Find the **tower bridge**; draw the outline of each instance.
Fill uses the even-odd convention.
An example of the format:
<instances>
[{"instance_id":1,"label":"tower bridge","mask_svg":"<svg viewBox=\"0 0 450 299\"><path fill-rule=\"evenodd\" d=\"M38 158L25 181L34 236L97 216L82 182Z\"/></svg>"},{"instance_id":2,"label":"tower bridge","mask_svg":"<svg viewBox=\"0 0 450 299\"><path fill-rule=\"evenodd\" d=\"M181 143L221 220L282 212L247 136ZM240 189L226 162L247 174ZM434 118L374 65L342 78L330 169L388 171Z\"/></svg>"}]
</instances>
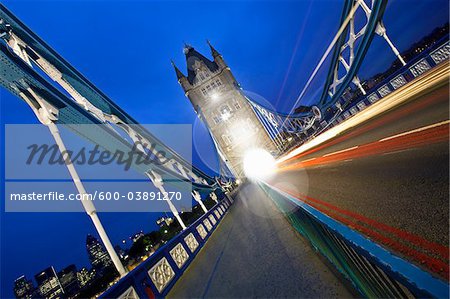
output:
<instances>
[{"instance_id":1,"label":"tower bridge","mask_svg":"<svg viewBox=\"0 0 450 299\"><path fill-rule=\"evenodd\" d=\"M382 20L387 0L346 0L337 32L300 94L291 112L284 114L265 107L246 96L220 53L209 43L212 59L208 59L189 45L184 47L187 69L186 75L173 63L177 79L197 114L209 130L224 171L221 177L211 177L190 163L139 124L2 5L0 9L0 85L29 105L40 122L47 127L62 153L67 151L57 126L65 124L76 134L107 149L128 151L135 146L143 153L161 150L168 153L167 159L145 167L134 166L154 187L164 193L168 185L182 181L204 213L190 226L184 223L176 207L167 202L182 231L131 272L123 267L91 202L82 202L96 229L121 279L103 294L103 298L226 297L449 297L448 237L448 89L450 48L448 36L438 41L413 59L406 61L389 38ZM357 74L374 38L382 38L402 67L374 87L365 87ZM276 175L262 177L258 172L247 180L245 173L247 149L263 149L277 165ZM299 107L309 86L326 59L331 61L322 92L311 107ZM73 164L66 164L79 194L86 194L82 180ZM344 95L349 86L360 90L351 102ZM73 124L98 124L98 130L83 131ZM216 203L208 210L203 203L207 196ZM363 26L357 31L357 16L363 16ZM130 137L124 141L118 131ZM145 144L156 144L156 148L147 148Z\"/></svg>"},{"instance_id":2,"label":"tower bridge","mask_svg":"<svg viewBox=\"0 0 450 299\"><path fill-rule=\"evenodd\" d=\"M195 111L205 124L210 132L218 151L224 158L235 177L243 177L243 161L247 151L253 147L258 148L262 147L271 152L277 153L276 144L257 117L253 111L251 106L221 54L208 42L211 50L212 62L189 45L185 45L184 52L186 57L187 71L187 77L173 64L178 81L186 95L189 99Z\"/></svg>"}]
</instances>

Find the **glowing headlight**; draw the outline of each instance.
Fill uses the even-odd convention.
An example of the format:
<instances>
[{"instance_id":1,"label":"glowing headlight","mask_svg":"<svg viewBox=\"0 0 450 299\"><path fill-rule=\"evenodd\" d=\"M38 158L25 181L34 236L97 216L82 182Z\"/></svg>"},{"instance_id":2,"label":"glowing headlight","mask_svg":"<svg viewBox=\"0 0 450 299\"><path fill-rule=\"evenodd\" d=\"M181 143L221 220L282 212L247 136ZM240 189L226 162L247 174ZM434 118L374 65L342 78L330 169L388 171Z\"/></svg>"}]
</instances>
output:
<instances>
[{"instance_id":1,"label":"glowing headlight","mask_svg":"<svg viewBox=\"0 0 450 299\"><path fill-rule=\"evenodd\" d=\"M266 179L270 177L275 172L276 168L276 162L274 158L270 153L265 150L257 148L258 149L252 149L247 152L244 156L243 165L245 174L248 178L253 179Z\"/></svg>"}]
</instances>

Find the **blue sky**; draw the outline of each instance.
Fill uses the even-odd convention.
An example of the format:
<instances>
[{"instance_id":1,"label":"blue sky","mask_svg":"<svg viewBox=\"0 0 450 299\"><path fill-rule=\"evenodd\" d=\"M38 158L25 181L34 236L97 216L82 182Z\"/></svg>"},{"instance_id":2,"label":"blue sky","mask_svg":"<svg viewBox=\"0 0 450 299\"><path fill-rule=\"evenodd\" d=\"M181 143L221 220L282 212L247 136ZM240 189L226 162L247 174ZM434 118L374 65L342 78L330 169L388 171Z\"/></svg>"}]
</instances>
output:
<instances>
[{"instance_id":1,"label":"blue sky","mask_svg":"<svg viewBox=\"0 0 450 299\"><path fill-rule=\"evenodd\" d=\"M184 41L209 56L206 38L221 52L243 89L259 94L280 111L290 110L302 88L337 30L343 1L332 0L308 1L167 1L1 1L26 24L138 121L145 124L174 123L194 125L195 144L198 148L193 155L193 161L208 172L206 165L216 165L211 143L177 82L170 62L171 58L185 73L185 63L182 48ZM12 297L12 281L23 273L29 278L48 265L54 265L58 271L72 262L80 267L88 265L85 243L86 234L95 232L88 216L82 213L42 214L32 213L1 213L1 298ZM390 37L400 50L407 49L413 42L448 20L448 2L444 0L391 0L383 19ZM102 213L100 217L114 244L140 230L149 231L155 228L154 221L156 216L149 213L118 214ZM1 89L1 123L36 123L35 117L24 103ZM385 68L395 59L383 41L378 38L366 59L360 77L364 78ZM316 92L327 69L321 71L307 96Z\"/></svg>"}]
</instances>

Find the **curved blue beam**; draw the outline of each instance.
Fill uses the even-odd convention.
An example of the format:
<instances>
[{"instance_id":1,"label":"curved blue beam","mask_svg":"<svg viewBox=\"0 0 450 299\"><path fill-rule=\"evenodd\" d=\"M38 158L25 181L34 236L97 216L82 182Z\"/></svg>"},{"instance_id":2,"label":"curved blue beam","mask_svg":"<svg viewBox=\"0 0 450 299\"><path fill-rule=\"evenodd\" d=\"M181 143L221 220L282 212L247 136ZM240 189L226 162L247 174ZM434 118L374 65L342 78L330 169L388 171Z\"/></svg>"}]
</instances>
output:
<instances>
[{"instance_id":1,"label":"curved blue beam","mask_svg":"<svg viewBox=\"0 0 450 299\"><path fill-rule=\"evenodd\" d=\"M387 4L387 0L375 0L372 8L372 12L369 19L364 35L361 39L357 50L355 54L354 60L344 79L331 99L327 101L327 97L326 96L320 104L322 109L326 109L332 105L341 97L345 90L349 85L359 70L360 67L369 48L373 38L375 34L375 30L384 13ZM324 92L328 92L329 85L324 91Z\"/></svg>"},{"instance_id":2,"label":"curved blue beam","mask_svg":"<svg viewBox=\"0 0 450 299\"><path fill-rule=\"evenodd\" d=\"M52 105L59 110L59 117L56 123L66 125L71 130L78 135L113 152L117 150L124 152L131 152L133 148L131 144L126 141L112 129L110 129L94 116L86 111L75 102L51 84L37 72L14 53L12 53L9 47L2 41L0 41L0 81L0 85L18 97L20 92L27 93L26 86L32 87ZM138 165L134 163L130 166L140 173L144 174L153 169L158 171L162 177L163 181L169 183L187 182L195 190L206 190L213 191L220 188L216 183L209 185L194 183L171 170L157 164L147 165L144 164ZM96 124L97 130L82 130L82 126L75 126L79 124Z\"/></svg>"},{"instance_id":3,"label":"curved blue beam","mask_svg":"<svg viewBox=\"0 0 450 299\"><path fill-rule=\"evenodd\" d=\"M191 169L198 176L207 180L208 184L214 184L214 179L199 169L189 163L171 148L165 145L157 138L145 129L134 119L116 104L105 94L100 90L77 70L38 36L7 9L4 5L0 3L0 18L5 20L12 28L14 33L19 36L22 40L33 48L32 49L52 64L63 73L63 78L73 86L80 94L91 102L95 106L107 114L114 114L126 123L134 126L139 134L163 148L163 150L173 156L173 158L179 162L184 166Z\"/></svg>"},{"instance_id":4,"label":"curved blue beam","mask_svg":"<svg viewBox=\"0 0 450 299\"><path fill-rule=\"evenodd\" d=\"M324 87L321 97L319 101L320 105L323 103L328 96L328 91L333 81L334 75L334 71L337 65L342 46L344 45L345 41L348 31L348 25L344 31L343 31L336 44L334 49L330 66ZM343 9L339 25L343 23L347 17L351 9L354 0L346 0Z\"/></svg>"}]
</instances>

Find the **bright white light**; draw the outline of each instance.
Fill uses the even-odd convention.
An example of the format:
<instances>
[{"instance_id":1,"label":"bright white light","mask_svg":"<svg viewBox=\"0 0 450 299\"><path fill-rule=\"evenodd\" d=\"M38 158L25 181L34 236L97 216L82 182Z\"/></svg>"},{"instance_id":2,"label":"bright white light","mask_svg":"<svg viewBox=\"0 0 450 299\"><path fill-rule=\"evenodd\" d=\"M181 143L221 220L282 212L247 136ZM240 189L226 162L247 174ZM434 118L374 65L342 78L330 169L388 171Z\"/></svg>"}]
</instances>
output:
<instances>
[{"instance_id":1,"label":"bright white light","mask_svg":"<svg viewBox=\"0 0 450 299\"><path fill-rule=\"evenodd\" d=\"M275 172L276 168L276 162L273 156L267 151L262 149L256 148L257 149L252 149L247 152L244 156L243 165L245 174L248 178L253 179L266 179L270 177Z\"/></svg>"},{"instance_id":2,"label":"bright white light","mask_svg":"<svg viewBox=\"0 0 450 299\"><path fill-rule=\"evenodd\" d=\"M225 121L229 119L231 115L229 112L226 112L222 114L222 120Z\"/></svg>"},{"instance_id":3,"label":"bright white light","mask_svg":"<svg viewBox=\"0 0 450 299\"><path fill-rule=\"evenodd\" d=\"M211 97L213 100L217 100L219 97L220 96L216 93L213 93L211 96Z\"/></svg>"}]
</instances>

